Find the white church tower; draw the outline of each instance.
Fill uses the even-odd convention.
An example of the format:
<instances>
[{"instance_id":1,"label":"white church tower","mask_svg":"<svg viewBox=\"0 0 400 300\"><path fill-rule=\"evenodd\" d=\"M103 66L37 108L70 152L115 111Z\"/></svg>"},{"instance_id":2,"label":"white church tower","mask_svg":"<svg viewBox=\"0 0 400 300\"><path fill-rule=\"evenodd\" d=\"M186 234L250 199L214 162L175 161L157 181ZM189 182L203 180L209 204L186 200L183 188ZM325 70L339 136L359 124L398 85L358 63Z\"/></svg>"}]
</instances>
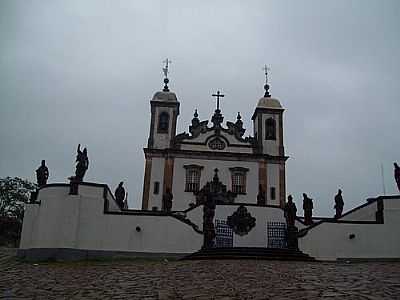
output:
<instances>
[{"instance_id":1,"label":"white church tower","mask_svg":"<svg viewBox=\"0 0 400 300\"><path fill-rule=\"evenodd\" d=\"M232 196L222 200L220 204L250 204L260 206L284 207L286 195L285 180L285 163L288 157L284 155L283 136L283 109L279 101L270 96L268 81L265 85L265 96L259 100L252 118L253 122L253 136L244 136L246 130L243 126L242 116L238 113L236 120L224 122L224 118L219 101L224 96L218 91L215 95L217 103L214 113L209 120L200 120L196 109L188 132L176 134L177 119L180 105L175 94L168 89L168 61L164 70L165 77L164 81L165 85L163 90L155 93L150 103L151 111L150 131L147 146L144 150L145 156L145 170L142 205L142 210L184 210L200 204L199 193L217 175L220 181L225 187L228 194ZM172 208L165 204L172 198Z\"/></svg>"},{"instance_id":2,"label":"white church tower","mask_svg":"<svg viewBox=\"0 0 400 300\"><path fill-rule=\"evenodd\" d=\"M264 96L259 101L252 117L253 122L254 136L257 142L256 147L256 152L269 156L271 159L260 160L260 165L259 182L266 194L267 203L274 199L278 198L282 208L284 205L286 196L285 171L285 162L287 158L284 153L283 134L283 115L284 109L281 105L278 99L272 98L269 92L268 75L268 69L265 65L266 84L264 86L265 92Z\"/></svg>"}]
</instances>

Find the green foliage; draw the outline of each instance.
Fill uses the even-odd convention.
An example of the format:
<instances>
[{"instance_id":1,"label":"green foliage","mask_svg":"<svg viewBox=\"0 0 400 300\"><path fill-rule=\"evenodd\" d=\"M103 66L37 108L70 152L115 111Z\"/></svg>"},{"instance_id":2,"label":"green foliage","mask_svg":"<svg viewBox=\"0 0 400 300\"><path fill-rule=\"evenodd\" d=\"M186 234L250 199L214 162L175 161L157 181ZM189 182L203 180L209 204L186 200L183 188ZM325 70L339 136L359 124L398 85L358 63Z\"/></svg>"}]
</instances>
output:
<instances>
[{"instance_id":1,"label":"green foliage","mask_svg":"<svg viewBox=\"0 0 400 300\"><path fill-rule=\"evenodd\" d=\"M17 219L21 223L22 223L24 207L24 203L27 203L30 197L30 192L35 190L37 186L35 184L23 179L16 177L13 178L9 177L4 178L0 178L0 217L7 218L13 218Z\"/></svg>"}]
</instances>

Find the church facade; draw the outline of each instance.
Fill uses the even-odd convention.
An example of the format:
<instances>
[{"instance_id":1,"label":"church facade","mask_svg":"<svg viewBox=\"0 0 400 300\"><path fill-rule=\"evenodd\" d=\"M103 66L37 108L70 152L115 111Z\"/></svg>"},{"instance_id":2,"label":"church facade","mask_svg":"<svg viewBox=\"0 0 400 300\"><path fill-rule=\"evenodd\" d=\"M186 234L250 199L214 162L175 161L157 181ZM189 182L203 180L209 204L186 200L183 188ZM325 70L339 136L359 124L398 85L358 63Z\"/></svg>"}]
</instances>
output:
<instances>
[{"instance_id":1,"label":"church facade","mask_svg":"<svg viewBox=\"0 0 400 300\"><path fill-rule=\"evenodd\" d=\"M145 170L142 205L143 210L166 210L165 195L169 193L173 195L172 210L184 210L196 204L196 195L203 186L212 179L216 168L220 180L225 184L232 197L230 201L268 206L283 207L285 200L285 163L288 157L285 156L283 138L283 108L278 100L270 96L267 84L265 95L259 100L252 116L253 126L253 135L245 137L245 130L239 112L235 121L223 124L224 118L219 105L219 98L224 96L219 92L214 95L217 99L217 106L210 122L206 120L200 120L196 109L188 132L176 133L180 104L175 93L170 92L166 84L163 91L156 92L150 102L151 110L150 132L147 146L144 150L145 156Z\"/></svg>"}]
</instances>

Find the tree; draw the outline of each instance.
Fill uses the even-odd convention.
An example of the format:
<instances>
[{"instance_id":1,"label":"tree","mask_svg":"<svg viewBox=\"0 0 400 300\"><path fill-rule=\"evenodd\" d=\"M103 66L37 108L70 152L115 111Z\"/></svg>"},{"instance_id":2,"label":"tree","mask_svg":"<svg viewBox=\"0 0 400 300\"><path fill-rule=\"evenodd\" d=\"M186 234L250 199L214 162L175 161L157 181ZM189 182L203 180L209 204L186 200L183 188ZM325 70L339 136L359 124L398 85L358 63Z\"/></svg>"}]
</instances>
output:
<instances>
[{"instance_id":1,"label":"tree","mask_svg":"<svg viewBox=\"0 0 400 300\"><path fill-rule=\"evenodd\" d=\"M36 184L20 178L18 177L11 178L10 176L5 178L0 178L0 218L10 218L15 219L22 224L24 208L24 203L27 203L30 197L30 192L34 191L37 187Z\"/></svg>"}]
</instances>

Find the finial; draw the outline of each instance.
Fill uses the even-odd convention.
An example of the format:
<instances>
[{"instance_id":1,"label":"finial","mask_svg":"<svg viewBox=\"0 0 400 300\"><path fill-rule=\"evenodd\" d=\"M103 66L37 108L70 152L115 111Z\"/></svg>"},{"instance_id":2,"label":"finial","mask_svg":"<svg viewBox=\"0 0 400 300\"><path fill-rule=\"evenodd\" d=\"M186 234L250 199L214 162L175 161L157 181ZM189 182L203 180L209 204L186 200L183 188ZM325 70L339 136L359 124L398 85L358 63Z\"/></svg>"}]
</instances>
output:
<instances>
[{"instance_id":1,"label":"finial","mask_svg":"<svg viewBox=\"0 0 400 300\"><path fill-rule=\"evenodd\" d=\"M264 86L265 92L264 97L271 97L271 95L269 93L269 89L270 87L268 83L268 72L270 69L266 64L263 69L265 73L266 81L265 85Z\"/></svg>"},{"instance_id":2,"label":"finial","mask_svg":"<svg viewBox=\"0 0 400 300\"><path fill-rule=\"evenodd\" d=\"M169 92L169 88L168 85L169 81L168 77L169 69L169 63L171 63L171 62L168 58L162 62L165 63L165 67L162 69L165 77L164 80L164 86L163 91L165 92Z\"/></svg>"},{"instance_id":3,"label":"finial","mask_svg":"<svg viewBox=\"0 0 400 300\"><path fill-rule=\"evenodd\" d=\"M237 120L241 120L242 117L241 116L239 111L237 115Z\"/></svg>"},{"instance_id":4,"label":"finial","mask_svg":"<svg viewBox=\"0 0 400 300\"><path fill-rule=\"evenodd\" d=\"M195 109L194 116L194 118L198 118L198 114L197 109Z\"/></svg>"}]
</instances>

